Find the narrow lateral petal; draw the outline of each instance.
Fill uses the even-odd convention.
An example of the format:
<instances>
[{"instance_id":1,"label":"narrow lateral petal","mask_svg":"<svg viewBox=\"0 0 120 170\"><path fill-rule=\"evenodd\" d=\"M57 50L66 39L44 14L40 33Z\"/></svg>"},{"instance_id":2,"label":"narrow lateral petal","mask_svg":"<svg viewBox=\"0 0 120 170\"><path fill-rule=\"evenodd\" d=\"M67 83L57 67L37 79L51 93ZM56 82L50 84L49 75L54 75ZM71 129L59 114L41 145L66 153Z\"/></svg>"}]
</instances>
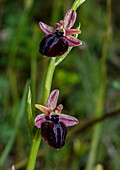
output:
<instances>
[{"instance_id":1,"label":"narrow lateral petal","mask_svg":"<svg viewBox=\"0 0 120 170\"><path fill-rule=\"evenodd\" d=\"M42 29L45 34L49 34L53 33L54 29L54 28L42 22L39 22L39 25L41 29Z\"/></svg>"},{"instance_id":2,"label":"narrow lateral petal","mask_svg":"<svg viewBox=\"0 0 120 170\"><path fill-rule=\"evenodd\" d=\"M55 28L56 30L59 26L60 28L60 24L58 23L55 24Z\"/></svg>"},{"instance_id":3,"label":"narrow lateral petal","mask_svg":"<svg viewBox=\"0 0 120 170\"><path fill-rule=\"evenodd\" d=\"M68 11L67 12L64 18L64 28L68 28L69 29L74 25L76 18L76 11L72 9L71 9Z\"/></svg>"},{"instance_id":4,"label":"narrow lateral petal","mask_svg":"<svg viewBox=\"0 0 120 170\"><path fill-rule=\"evenodd\" d=\"M67 42L68 42L69 46L78 46L82 44L82 41L78 39L73 36L69 36L65 37L65 38Z\"/></svg>"},{"instance_id":5,"label":"narrow lateral petal","mask_svg":"<svg viewBox=\"0 0 120 170\"><path fill-rule=\"evenodd\" d=\"M36 127L41 128L41 124L46 121L45 114L39 114L35 119L35 126L38 126Z\"/></svg>"},{"instance_id":6,"label":"narrow lateral petal","mask_svg":"<svg viewBox=\"0 0 120 170\"><path fill-rule=\"evenodd\" d=\"M66 126L72 126L79 123L78 119L72 116L71 116L64 114L60 113L59 116L59 118L60 116L59 121L63 122Z\"/></svg>"},{"instance_id":7,"label":"narrow lateral petal","mask_svg":"<svg viewBox=\"0 0 120 170\"><path fill-rule=\"evenodd\" d=\"M35 103L35 107L40 110L44 113L45 113L46 116L50 116L49 115L51 111L50 109L42 105L36 104Z\"/></svg>"},{"instance_id":8,"label":"narrow lateral petal","mask_svg":"<svg viewBox=\"0 0 120 170\"><path fill-rule=\"evenodd\" d=\"M63 109L63 105L61 104L55 108L57 109L60 114Z\"/></svg>"},{"instance_id":9,"label":"narrow lateral petal","mask_svg":"<svg viewBox=\"0 0 120 170\"><path fill-rule=\"evenodd\" d=\"M59 90L55 89L57 90L53 90L50 94L47 101L46 106L47 107L51 110L52 110L52 111L56 108L59 94Z\"/></svg>"},{"instance_id":10,"label":"narrow lateral petal","mask_svg":"<svg viewBox=\"0 0 120 170\"><path fill-rule=\"evenodd\" d=\"M64 25L64 21L62 20L60 20L60 24Z\"/></svg>"},{"instance_id":11,"label":"narrow lateral petal","mask_svg":"<svg viewBox=\"0 0 120 170\"><path fill-rule=\"evenodd\" d=\"M74 29L65 29L65 36L67 36L75 34L80 34L82 32L80 30Z\"/></svg>"}]
</instances>

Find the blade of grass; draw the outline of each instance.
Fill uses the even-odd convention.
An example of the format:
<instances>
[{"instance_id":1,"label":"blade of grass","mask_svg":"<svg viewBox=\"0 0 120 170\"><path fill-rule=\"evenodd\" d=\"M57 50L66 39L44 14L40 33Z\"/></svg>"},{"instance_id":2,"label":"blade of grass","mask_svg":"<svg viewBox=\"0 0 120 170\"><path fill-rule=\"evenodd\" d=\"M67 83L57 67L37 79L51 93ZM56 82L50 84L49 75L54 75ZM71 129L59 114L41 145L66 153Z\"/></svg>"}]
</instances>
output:
<instances>
[{"instance_id":1,"label":"blade of grass","mask_svg":"<svg viewBox=\"0 0 120 170\"><path fill-rule=\"evenodd\" d=\"M106 88L107 70L107 66L106 62L107 56L108 45L110 37L110 28L111 12L111 0L107 0L107 23L106 32L103 45L101 61L101 81L100 88L99 92L98 99L96 106L96 110L95 114L96 112L95 118L99 118L102 114L103 113L104 101L105 92ZM92 141L91 146L91 148L88 159L86 166L86 170L93 170L94 168L95 161L97 154L97 148L99 143L101 130L101 126L99 123L94 129Z\"/></svg>"},{"instance_id":2,"label":"blade of grass","mask_svg":"<svg viewBox=\"0 0 120 170\"><path fill-rule=\"evenodd\" d=\"M9 77L11 89L13 97L14 102L18 101L19 100L19 96L18 91L16 77L16 73L14 69L15 64L15 60L19 47L19 43L20 45L21 38L23 35L24 29L29 17L29 14L32 7L33 1L33 0L30 1L26 0L25 3L23 11L20 19L19 22L17 29L15 31L15 35L13 36L14 38L12 42L10 51L8 59L9 60L8 62L8 66L7 73Z\"/></svg>"},{"instance_id":3,"label":"blade of grass","mask_svg":"<svg viewBox=\"0 0 120 170\"><path fill-rule=\"evenodd\" d=\"M35 109L34 104L35 106L36 92L36 75L37 77L36 71L37 67L37 63L36 58L37 60L37 53L36 46L37 42L36 44L37 40L38 32L36 25L34 25L33 30L33 35L32 39L33 39L31 42L31 84L32 98L32 109L34 114Z\"/></svg>"},{"instance_id":4,"label":"blade of grass","mask_svg":"<svg viewBox=\"0 0 120 170\"><path fill-rule=\"evenodd\" d=\"M1 156L0 161L0 169L2 169L4 163L12 147L15 140L16 135L21 121L23 116L25 112L26 106L26 101L27 93L29 85L29 81L27 81L25 87L21 103L20 107L21 108L17 110L19 110L16 117L16 121L15 122L13 131L7 145L4 150Z\"/></svg>"},{"instance_id":5,"label":"blade of grass","mask_svg":"<svg viewBox=\"0 0 120 170\"><path fill-rule=\"evenodd\" d=\"M59 14L61 10L63 5L62 0L59 0L56 4L56 0L53 0L52 14L51 21L51 25L55 25L53 24L56 23L60 18L59 17L60 15Z\"/></svg>"}]
</instances>

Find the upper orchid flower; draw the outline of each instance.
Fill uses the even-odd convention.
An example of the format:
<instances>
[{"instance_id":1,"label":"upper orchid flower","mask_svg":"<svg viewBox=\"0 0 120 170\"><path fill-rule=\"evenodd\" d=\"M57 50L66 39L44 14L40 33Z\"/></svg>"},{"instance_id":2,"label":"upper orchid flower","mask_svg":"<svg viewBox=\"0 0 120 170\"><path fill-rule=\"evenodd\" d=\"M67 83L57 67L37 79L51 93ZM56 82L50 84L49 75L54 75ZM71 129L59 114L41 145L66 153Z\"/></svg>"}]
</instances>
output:
<instances>
[{"instance_id":1,"label":"upper orchid flower","mask_svg":"<svg viewBox=\"0 0 120 170\"><path fill-rule=\"evenodd\" d=\"M45 24L46 23L40 22L39 21L40 28L44 31L46 35L42 40L40 44L39 51L42 55L49 57L54 57L62 55L68 50L68 46L78 46L82 44L82 41L78 39L71 35L75 34L79 34L82 32L79 30L73 29L69 29L74 25L76 18L76 11L72 9L70 9L66 14L63 20L60 20L60 23L56 23L54 28Z\"/></svg>"},{"instance_id":2,"label":"upper orchid flower","mask_svg":"<svg viewBox=\"0 0 120 170\"><path fill-rule=\"evenodd\" d=\"M43 112L43 114L38 115L35 119L35 126L38 126L36 127L41 128L41 135L43 139L47 142L47 144L57 149L58 149L64 146L65 142L65 140L67 132L67 126L72 126L79 123L79 121L74 117L64 114L61 113L63 107L61 103L58 107L57 104L57 102L59 94L59 90L53 90L48 98L46 105L46 107L38 104L35 105L36 107L37 108Z\"/></svg>"}]
</instances>

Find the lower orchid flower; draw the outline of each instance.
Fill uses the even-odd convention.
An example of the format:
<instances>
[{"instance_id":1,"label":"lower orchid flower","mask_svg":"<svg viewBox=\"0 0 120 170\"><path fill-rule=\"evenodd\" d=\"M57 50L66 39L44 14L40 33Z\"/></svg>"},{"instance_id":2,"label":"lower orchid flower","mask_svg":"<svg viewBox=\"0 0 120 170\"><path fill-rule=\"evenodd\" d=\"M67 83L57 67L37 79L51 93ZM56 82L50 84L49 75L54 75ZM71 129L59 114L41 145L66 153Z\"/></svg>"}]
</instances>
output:
<instances>
[{"instance_id":1,"label":"lower orchid flower","mask_svg":"<svg viewBox=\"0 0 120 170\"><path fill-rule=\"evenodd\" d=\"M67 126L72 126L79 123L79 122L75 117L71 116L61 113L63 107L61 103L59 106L57 106L57 102L59 94L59 90L53 90L49 96L46 105L46 107L41 105L37 104L34 106L43 112L43 114L39 114L35 119L35 126L38 126L36 127L41 128L41 137L46 141L48 145L57 149L58 149L64 146L67 133Z\"/></svg>"}]
</instances>

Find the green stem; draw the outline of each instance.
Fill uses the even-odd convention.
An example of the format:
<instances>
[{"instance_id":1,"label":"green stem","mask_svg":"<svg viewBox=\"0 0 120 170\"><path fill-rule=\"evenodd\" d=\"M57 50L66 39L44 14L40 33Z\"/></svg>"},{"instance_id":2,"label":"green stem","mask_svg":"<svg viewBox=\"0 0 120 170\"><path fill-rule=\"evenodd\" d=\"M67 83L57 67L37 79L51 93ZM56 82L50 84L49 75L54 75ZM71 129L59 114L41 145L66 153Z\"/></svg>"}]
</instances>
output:
<instances>
[{"instance_id":1,"label":"green stem","mask_svg":"<svg viewBox=\"0 0 120 170\"><path fill-rule=\"evenodd\" d=\"M45 82L44 93L43 104L46 105L46 102L48 97L50 93L52 80L55 68L56 67L55 62L56 58L51 58L51 59L48 69Z\"/></svg>"},{"instance_id":2,"label":"green stem","mask_svg":"<svg viewBox=\"0 0 120 170\"><path fill-rule=\"evenodd\" d=\"M77 8L86 0L75 0L73 4L71 9L77 10Z\"/></svg>"},{"instance_id":3,"label":"green stem","mask_svg":"<svg viewBox=\"0 0 120 170\"><path fill-rule=\"evenodd\" d=\"M40 130L41 129L37 129L35 137L32 142L30 152L27 166L26 170L34 170L34 168L35 164L38 151L41 139Z\"/></svg>"},{"instance_id":4,"label":"green stem","mask_svg":"<svg viewBox=\"0 0 120 170\"><path fill-rule=\"evenodd\" d=\"M39 147L41 139L40 133L40 129L37 129L34 139L33 139L30 151L28 162L27 166L27 170L34 170L35 163ZM48 69L46 77L45 84L44 94L43 103L46 104L47 99L50 93L52 80L54 71L56 66L55 65L55 59L57 58L51 58L51 59Z\"/></svg>"}]
</instances>

